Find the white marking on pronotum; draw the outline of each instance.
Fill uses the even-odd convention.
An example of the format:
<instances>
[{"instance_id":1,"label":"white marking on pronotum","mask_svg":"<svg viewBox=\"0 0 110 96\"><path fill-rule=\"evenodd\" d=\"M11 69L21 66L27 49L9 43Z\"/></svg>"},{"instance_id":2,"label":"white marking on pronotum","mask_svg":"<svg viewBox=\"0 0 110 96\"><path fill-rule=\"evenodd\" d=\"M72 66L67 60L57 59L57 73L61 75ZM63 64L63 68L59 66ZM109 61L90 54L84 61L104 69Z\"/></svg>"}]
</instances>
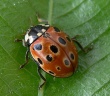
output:
<instances>
[{"instance_id":1,"label":"white marking on pronotum","mask_svg":"<svg viewBox=\"0 0 110 96\"><path fill-rule=\"evenodd\" d=\"M29 38L29 35L27 34L26 33L25 38L26 43Z\"/></svg>"},{"instance_id":2,"label":"white marking on pronotum","mask_svg":"<svg viewBox=\"0 0 110 96\"><path fill-rule=\"evenodd\" d=\"M41 33L37 33L37 36L41 36L43 34Z\"/></svg>"},{"instance_id":3,"label":"white marking on pronotum","mask_svg":"<svg viewBox=\"0 0 110 96\"><path fill-rule=\"evenodd\" d=\"M29 38L29 35L30 29L28 29L25 36L25 41L27 42Z\"/></svg>"},{"instance_id":4,"label":"white marking on pronotum","mask_svg":"<svg viewBox=\"0 0 110 96\"><path fill-rule=\"evenodd\" d=\"M42 32L46 32L46 29L42 29Z\"/></svg>"},{"instance_id":5,"label":"white marking on pronotum","mask_svg":"<svg viewBox=\"0 0 110 96\"><path fill-rule=\"evenodd\" d=\"M35 39L31 36L29 36L29 43L31 44L34 40Z\"/></svg>"}]
</instances>

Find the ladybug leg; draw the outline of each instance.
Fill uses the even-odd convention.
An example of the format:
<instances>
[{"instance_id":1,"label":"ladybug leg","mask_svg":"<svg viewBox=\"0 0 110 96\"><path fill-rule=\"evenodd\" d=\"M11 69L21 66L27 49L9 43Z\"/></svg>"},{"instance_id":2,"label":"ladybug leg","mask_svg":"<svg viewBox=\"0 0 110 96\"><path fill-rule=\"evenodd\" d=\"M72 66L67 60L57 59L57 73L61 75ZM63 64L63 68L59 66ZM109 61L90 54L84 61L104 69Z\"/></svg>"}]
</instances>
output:
<instances>
[{"instance_id":1,"label":"ladybug leg","mask_svg":"<svg viewBox=\"0 0 110 96\"><path fill-rule=\"evenodd\" d=\"M82 51L86 52L86 51L83 47L76 39L72 38L73 41L77 43L77 44L80 48Z\"/></svg>"},{"instance_id":2,"label":"ladybug leg","mask_svg":"<svg viewBox=\"0 0 110 96\"><path fill-rule=\"evenodd\" d=\"M22 68L27 64L28 64L29 58L28 57L29 53L29 49L27 49L25 56L25 60L26 60L24 64L20 66L20 70Z\"/></svg>"},{"instance_id":3,"label":"ladybug leg","mask_svg":"<svg viewBox=\"0 0 110 96\"><path fill-rule=\"evenodd\" d=\"M20 66L20 70L22 68L28 63L29 59L28 57L29 53L29 49L27 49L25 56L25 63L24 64ZM15 39L15 42L23 42L23 40L21 39Z\"/></svg>"},{"instance_id":4,"label":"ladybug leg","mask_svg":"<svg viewBox=\"0 0 110 96\"><path fill-rule=\"evenodd\" d=\"M82 51L86 53L92 49L94 48L91 46L86 49L84 49L84 47L74 38L72 38L73 41L77 43L77 44L80 48Z\"/></svg>"},{"instance_id":5,"label":"ladybug leg","mask_svg":"<svg viewBox=\"0 0 110 96\"><path fill-rule=\"evenodd\" d=\"M36 15L39 23L40 22L43 23L41 22L48 24L48 21L43 19L38 16L40 15L36 13Z\"/></svg>"},{"instance_id":6,"label":"ladybug leg","mask_svg":"<svg viewBox=\"0 0 110 96\"><path fill-rule=\"evenodd\" d=\"M15 42L22 42L22 39L15 39Z\"/></svg>"},{"instance_id":7,"label":"ladybug leg","mask_svg":"<svg viewBox=\"0 0 110 96\"><path fill-rule=\"evenodd\" d=\"M38 73L41 78L44 82L39 86L39 89L41 89L44 85L46 81L46 80L43 75L42 76L40 69L41 71L41 67L38 66Z\"/></svg>"}]
</instances>

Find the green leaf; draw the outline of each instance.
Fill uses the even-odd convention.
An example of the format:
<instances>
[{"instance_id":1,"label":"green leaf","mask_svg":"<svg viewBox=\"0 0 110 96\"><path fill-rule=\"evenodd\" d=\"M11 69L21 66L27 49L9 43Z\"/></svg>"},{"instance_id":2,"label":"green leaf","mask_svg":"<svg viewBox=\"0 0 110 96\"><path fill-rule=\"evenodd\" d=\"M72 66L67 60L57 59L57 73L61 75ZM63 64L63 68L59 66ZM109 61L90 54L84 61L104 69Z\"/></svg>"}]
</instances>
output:
<instances>
[{"instance_id":1,"label":"green leaf","mask_svg":"<svg viewBox=\"0 0 110 96\"><path fill-rule=\"evenodd\" d=\"M109 96L110 92L110 38L110 0L72 0L0 0L0 96ZM75 73L71 77L65 78L55 78L45 73L47 81L44 89L38 90L39 83L41 82L40 78L37 73L37 65L30 58L29 64L24 67L20 71L19 66L25 62L25 56L26 48L22 46L22 42L16 43L13 41L17 38L23 38L23 35L31 25L35 25L38 24L36 13L40 15L41 18L48 20L51 25L58 27L72 37L79 35L77 39L82 45L86 48L92 45L93 49L86 54L81 51L78 47L79 60L78 67Z\"/></svg>"}]
</instances>

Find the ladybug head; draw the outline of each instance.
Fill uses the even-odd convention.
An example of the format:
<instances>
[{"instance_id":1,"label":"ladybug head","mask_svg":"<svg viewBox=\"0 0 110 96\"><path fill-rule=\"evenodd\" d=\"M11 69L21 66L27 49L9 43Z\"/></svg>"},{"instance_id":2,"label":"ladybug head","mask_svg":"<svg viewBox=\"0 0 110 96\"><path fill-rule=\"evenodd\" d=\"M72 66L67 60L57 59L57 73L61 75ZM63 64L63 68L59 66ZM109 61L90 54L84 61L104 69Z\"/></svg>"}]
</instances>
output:
<instances>
[{"instance_id":1,"label":"ladybug head","mask_svg":"<svg viewBox=\"0 0 110 96\"><path fill-rule=\"evenodd\" d=\"M49 24L39 24L39 25L32 27L26 32L25 37L23 41L23 45L27 47L28 47L36 40L41 36L42 36L42 34L46 32L49 27Z\"/></svg>"}]
</instances>

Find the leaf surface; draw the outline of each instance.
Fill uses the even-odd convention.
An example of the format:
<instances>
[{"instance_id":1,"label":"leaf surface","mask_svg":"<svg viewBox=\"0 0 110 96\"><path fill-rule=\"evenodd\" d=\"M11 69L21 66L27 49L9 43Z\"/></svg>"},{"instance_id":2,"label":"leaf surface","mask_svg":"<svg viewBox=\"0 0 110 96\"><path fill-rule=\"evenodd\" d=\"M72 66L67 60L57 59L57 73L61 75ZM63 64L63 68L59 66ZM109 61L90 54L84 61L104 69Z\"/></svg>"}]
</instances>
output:
<instances>
[{"instance_id":1,"label":"leaf surface","mask_svg":"<svg viewBox=\"0 0 110 96\"><path fill-rule=\"evenodd\" d=\"M73 0L1 0L0 3L0 96L109 96L110 92L110 46L110 5L110 0ZM36 13L38 13L41 18L48 20L50 24L59 28L65 32L71 37L78 35L77 40L82 44L84 48L88 48L92 43L93 49L86 54L81 51L78 47L79 60L78 67L75 73L71 77L65 78L55 78L45 73L47 81L45 87L39 91L38 88L40 81L40 79L37 73L37 65L30 58L29 64L24 68L20 70L19 66L25 62L25 54L26 48L22 46L22 42L16 43L13 41L17 38L23 38L23 35L27 30L30 26L38 24Z\"/></svg>"}]
</instances>

